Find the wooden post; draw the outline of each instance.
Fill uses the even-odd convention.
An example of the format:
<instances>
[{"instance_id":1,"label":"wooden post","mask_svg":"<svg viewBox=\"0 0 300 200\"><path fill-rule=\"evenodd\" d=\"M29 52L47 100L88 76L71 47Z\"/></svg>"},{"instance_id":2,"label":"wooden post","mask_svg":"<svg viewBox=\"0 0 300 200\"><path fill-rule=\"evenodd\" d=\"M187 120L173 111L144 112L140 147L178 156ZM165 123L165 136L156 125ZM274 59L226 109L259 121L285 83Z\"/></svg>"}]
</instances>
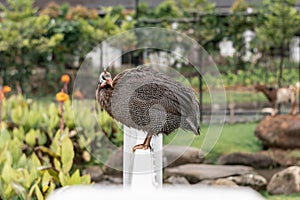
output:
<instances>
[{"instance_id":1,"label":"wooden post","mask_svg":"<svg viewBox=\"0 0 300 200\"><path fill-rule=\"evenodd\" d=\"M298 67L298 82L300 85L300 56L299 54ZM298 111L300 114L300 88L296 88L299 89L298 94ZM300 51L299 52L300 54Z\"/></svg>"},{"instance_id":2,"label":"wooden post","mask_svg":"<svg viewBox=\"0 0 300 200\"><path fill-rule=\"evenodd\" d=\"M198 52L199 58L199 73L198 77L199 83L199 105L200 119L200 123L204 122L203 121L203 77L202 70L203 52L200 50L199 54Z\"/></svg>"},{"instance_id":3,"label":"wooden post","mask_svg":"<svg viewBox=\"0 0 300 200\"><path fill-rule=\"evenodd\" d=\"M124 141L123 156L123 184L124 188L133 189L133 190L143 188L151 189L156 188L161 188L162 186L162 134L152 137L151 144L152 150L137 150L133 153L132 149L134 145L143 143L146 136L146 133L135 129L124 126Z\"/></svg>"},{"instance_id":4,"label":"wooden post","mask_svg":"<svg viewBox=\"0 0 300 200\"><path fill-rule=\"evenodd\" d=\"M235 106L231 95L229 98L230 102L229 103L230 117L230 124L234 124L234 115L235 113L234 108Z\"/></svg>"}]
</instances>

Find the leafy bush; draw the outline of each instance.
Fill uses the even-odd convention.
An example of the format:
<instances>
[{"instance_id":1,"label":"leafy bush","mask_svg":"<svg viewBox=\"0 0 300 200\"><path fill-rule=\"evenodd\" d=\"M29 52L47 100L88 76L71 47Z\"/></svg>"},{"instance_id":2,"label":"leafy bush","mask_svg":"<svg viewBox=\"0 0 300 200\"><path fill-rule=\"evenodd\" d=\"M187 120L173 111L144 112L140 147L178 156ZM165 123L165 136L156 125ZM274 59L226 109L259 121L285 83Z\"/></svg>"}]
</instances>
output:
<instances>
[{"instance_id":1,"label":"leafy bush","mask_svg":"<svg viewBox=\"0 0 300 200\"><path fill-rule=\"evenodd\" d=\"M41 10L35 7L34 0L6 0L6 5L0 4L0 12L4 14L0 16L0 56L1 62L0 75L3 79L4 84L10 83L11 86L18 86L22 88L23 92L34 92L34 90L45 93L54 91L57 86L57 74L63 73L66 67L80 67L73 63L79 59L79 63L83 60L87 53L91 51L98 44L110 36L133 28L134 20L127 20L117 21L124 13L110 13L111 9L106 8L106 14L102 19L98 14L97 9L90 9L79 5L74 7L67 4L67 3L60 5L53 2ZM35 85L43 80L44 85ZM124 18L131 13L125 13Z\"/></svg>"},{"instance_id":2,"label":"leafy bush","mask_svg":"<svg viewBox=\"0 0 300 200\"><path fill-rule=\"evenodd\" d=\"M266 84L270 86L278 85L277 84L277 77L276 73L270 74L272 73L266 73L266 69L261 67L258 67L254 70L238 70L235 72L233 72L229 70L225 73L221 73L222 78L224 87L239 86L246 86L251 87L257 83ZM285 69L283 72L283 85L295 84L298 80L298 69L294 68L289 68L291 69ZM208 74L204 76L205 80L203 81L207 80L211 83L216 82L216 83L220 83L220 82L216 80L215 81L216 77ZM198 77L194 77L193 79L192 77L191 83L193 87L198 87L199 83L198 81ZM222 85L218 84L214 87L219 88L223 87ZM204 85L205 87L205 83L204 81Z\"/></svg>"},{"instance_id":3,"label":"leafy bush","mask_svg":"<svg viewBox=\"0 0 300 200\"><path fill-rule=\"evenodd\" d=\"M81 131L82 138L75 129L75 124L70 100L64 103L64 116L66 130L60 131L60 119L58 105L54 103L47 104L39 103L30 99L27 99L20 95L14 95L9 98L4 100L2 110L3 121L1 125L0 132L0 199L30 199L30 198L43 199L56 188L68 185L83 184L91 184L90 175L81 175L80 170L94 161L88 156L83 156L88 154L89 145L95 138L97 134L96 130L77 127ZM122 135L118 127L112 119L107 114L100 112L99 116L104 124L100 124L108 137L114 138L115 142L120 144L122 139L118 136L112 137L112 135ZM93 124L86 123L87 126L93 127ZM90 110L85 113L89 114Z\"/></svg>"}]
</instances>

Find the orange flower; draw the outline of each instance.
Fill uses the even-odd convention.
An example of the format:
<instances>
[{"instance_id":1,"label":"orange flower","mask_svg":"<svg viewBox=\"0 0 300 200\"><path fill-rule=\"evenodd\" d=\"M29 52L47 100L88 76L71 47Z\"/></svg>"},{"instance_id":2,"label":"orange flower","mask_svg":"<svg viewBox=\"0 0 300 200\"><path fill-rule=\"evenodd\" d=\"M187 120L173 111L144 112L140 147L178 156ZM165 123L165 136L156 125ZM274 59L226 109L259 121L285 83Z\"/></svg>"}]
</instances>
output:
<instances>
[{"instance_id":1,"label":"orange flower","mask_svg":"<svg viewBox=\"0 0 300 200\"><path fill-rule=\"evenodd\" d=\"M70 82L70 78L69 75L66 74L61 77L61 82L65 83L69 83Z\"/></svg>"},{"instance_id":2,"label":"orange flower","mask_svg":"<svg viewBox=\"0 0 300 200\"><path fill-rule=\"evenodd\" d=\"M10 92L11 90L12 89L8 86L3 86L2 91L4 94Z\"/></svg>"},{"instance_id":3,"label":"orange flower","mask_svg":"<svg viewBox=\"0 0 300 200\"><path fill-rule=\"evenodd\" d=\"M59 102L64 102L68 100L69 99L69 95L63 92L58 92L56 95L56 100Z\"/></svg>"}]
</instances>

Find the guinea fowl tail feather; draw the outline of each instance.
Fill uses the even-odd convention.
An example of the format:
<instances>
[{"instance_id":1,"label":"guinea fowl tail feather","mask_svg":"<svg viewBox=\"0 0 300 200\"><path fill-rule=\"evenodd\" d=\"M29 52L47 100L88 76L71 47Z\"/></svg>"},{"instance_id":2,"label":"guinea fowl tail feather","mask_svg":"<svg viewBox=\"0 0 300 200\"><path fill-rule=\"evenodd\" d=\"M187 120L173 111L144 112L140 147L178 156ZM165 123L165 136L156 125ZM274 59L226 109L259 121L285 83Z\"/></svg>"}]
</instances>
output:
<instances>
[{"instance_id":1,"label":"guinea fowl tail feather","mask_svg":"<svg viewBox=\"0 0 300 200\"><path fill-rule=\"evenodd\" d=\"M198 124L197 123L193 123L190 119L186 119L186 121L183 125L182 128L188 130L193 131L196 135L200 135L200 128Z\"/></svg>"}]
</instances>

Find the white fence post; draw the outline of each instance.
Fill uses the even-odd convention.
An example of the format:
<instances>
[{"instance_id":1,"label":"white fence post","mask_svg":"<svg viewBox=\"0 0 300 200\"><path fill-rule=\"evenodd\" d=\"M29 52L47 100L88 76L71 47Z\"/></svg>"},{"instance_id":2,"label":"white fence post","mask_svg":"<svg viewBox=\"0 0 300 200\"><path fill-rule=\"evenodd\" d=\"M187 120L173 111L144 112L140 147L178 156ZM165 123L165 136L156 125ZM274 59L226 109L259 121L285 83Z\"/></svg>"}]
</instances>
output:
<instances>
[{"instance_id":1,"label":"white fence post","mask_svg":"<svg viewBox=\"0 0 300 200\"><path fill-rule=\"evenodd\" d=\"M162 135L154 136L153 135L151 143L152 151L148 150L137 150L133 153L132 149L134 145L143 143L146 136L146 133L135 129L124 126L124 130L123 167L123 182L124 188L136 189L141 188L162 188L162 165L163 167L162 158Z\"/></svg>"}]
</instances>

